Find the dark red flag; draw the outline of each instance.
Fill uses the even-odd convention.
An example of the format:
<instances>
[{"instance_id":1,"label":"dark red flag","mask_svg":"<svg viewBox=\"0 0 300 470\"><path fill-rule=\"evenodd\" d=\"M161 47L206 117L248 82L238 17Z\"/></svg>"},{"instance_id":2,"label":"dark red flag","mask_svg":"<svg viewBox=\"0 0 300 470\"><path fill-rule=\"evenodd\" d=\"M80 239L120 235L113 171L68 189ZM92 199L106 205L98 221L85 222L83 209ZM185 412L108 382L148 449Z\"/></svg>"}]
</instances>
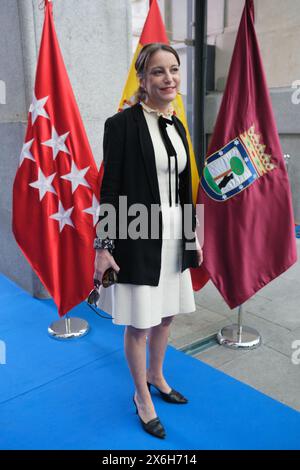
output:
<instances>
[{"instance_id":1,"label":"dark red flag","mask_svg":"<svg viewBox=\"0 0 300 470\"><path fill-rule=\"evenodd\" d=\"M209 147L198 195L198 202L204 203L204 261L200 271L207 273L230 307L233 308L243 303L256 292L290 267L296 260L296 249L290 187L271 104L254 26L254 9L253 0L247 0L242 15L222 103Z\"/></svg>"},{"instance_id":2,"label":"dark red flag","mask_svg":"<svg viewBox=\"0 0 300 470\"><path fill-rule=\"evenodd\" d=\"M55 30L52 14L52 2L45 0L45 18L38 60L33 100L29 110L28 126L13 189L13 231L17 242L23 253L53 298L58 308L59 314L63 315L86 298L93 285L94 256L93 239L95 235L94 226L97 221L99 190L98 173L62 57Z\"/></svg>"}]
</instances>

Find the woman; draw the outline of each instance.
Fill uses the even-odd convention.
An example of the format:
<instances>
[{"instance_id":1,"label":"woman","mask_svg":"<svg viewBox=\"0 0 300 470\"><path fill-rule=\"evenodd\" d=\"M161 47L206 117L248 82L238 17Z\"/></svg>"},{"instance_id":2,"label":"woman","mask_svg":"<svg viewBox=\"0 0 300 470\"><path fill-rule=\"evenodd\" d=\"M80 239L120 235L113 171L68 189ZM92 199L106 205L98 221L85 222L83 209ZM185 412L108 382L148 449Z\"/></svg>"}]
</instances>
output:
<instances>
[{"instance_id":1,"label":"woman","mask_svg":"<svg viewBox=\"0 0 300 470\"><path fill-rule=\"evenodd\" d=\"M106 203L112 204L119 216L121 209L120 196L126 197L127 209L139 202L148 210L145 225L156 225L150 206L158 205L161 209L158 218L158 236L145 238L121 237L120 232L130 224L118 219L115 237L103 237L104 214L100 214L95 243L96 252L94 277L101 282L103 274L110 266L118 273L118 283L101 290L99 307L112 314L114 323L126 325L124 339L125 354L136 388L133 400L143 428L156 437L165 438L166 432L155 411L150 392L152 384L160 393L162 398L169 403L183 404L188 402L182 394L171 388L163 374L163 363L171 323L175 314L196 311L189 267L196 267L202 263L202 251L195 236L196 214L192 202L191 175L188 146L184 126L174 114L172 103L179 91L180 81L180 62L177 52L170 46L154 42L143 47L136 61L135 66L140 85L137 95L137 104L107 119L104 134L104 175L100 194L101 207ZM184 203L191 207L192 238L187 238L183 229L185 220ZM146 370L146 351L147 337L149 352L149 366ZM187 247L187 240L195 242L192 249ZM133 217L129 210L128 221L133 222Z\"/></svg>"}]
</instances>

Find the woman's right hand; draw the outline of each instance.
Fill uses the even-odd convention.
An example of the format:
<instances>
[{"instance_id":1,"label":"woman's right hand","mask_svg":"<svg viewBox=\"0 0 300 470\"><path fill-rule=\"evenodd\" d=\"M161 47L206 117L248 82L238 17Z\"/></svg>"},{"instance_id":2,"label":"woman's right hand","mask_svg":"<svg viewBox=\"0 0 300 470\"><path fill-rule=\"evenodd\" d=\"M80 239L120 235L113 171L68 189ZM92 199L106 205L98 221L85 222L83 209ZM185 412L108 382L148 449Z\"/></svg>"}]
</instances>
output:
<instances>
[{"instance_id":1,"label":"woman's right hand","mask_svg":"<svg viewBox=\"0 0 300 470\"><path fill-rule=\"evenodd\" d=\"M120 268L115 261L113 257L110 253L108 249L96 249L95 261L94 266L94 279L97 279L102 285L102 279L103 275L107 269L112 268L118 273L120 269Z\"/></svg>"}]
</instances>

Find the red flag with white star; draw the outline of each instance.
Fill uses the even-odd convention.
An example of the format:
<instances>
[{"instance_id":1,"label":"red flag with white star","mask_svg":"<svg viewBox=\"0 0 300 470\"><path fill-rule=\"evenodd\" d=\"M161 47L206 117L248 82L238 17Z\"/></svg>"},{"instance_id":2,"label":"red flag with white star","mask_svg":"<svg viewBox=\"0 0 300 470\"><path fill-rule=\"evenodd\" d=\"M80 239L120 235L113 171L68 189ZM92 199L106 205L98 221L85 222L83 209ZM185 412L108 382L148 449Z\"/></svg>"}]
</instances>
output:
<instances>
[{"instance_id":1,"label":"red flag with white star","mask_svg":"<svg viewBox=\"0 0 300 470\"><path fill-rule=\"evenodd\" d=\"M94 256L93 241L97 219L99 185L97 168L89 144L62 57L55 30L52 12L52 2L45 0L45 17L37 67L33 99L29 111L27 130L13 187L13 231L17 242L24 255L55 301L60 317L86 298L93 285Z\"/></svg>"}]
</instances>

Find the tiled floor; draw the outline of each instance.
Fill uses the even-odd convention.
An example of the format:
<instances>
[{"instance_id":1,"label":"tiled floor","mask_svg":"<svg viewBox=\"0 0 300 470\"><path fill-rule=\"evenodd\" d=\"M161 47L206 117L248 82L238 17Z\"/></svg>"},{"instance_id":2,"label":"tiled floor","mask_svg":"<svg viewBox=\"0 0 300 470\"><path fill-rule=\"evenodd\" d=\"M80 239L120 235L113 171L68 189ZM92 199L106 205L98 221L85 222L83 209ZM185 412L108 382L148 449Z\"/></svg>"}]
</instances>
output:
<instances>
[{"instance_id":1,"label":"tiled floor","mask_svg":"<svg viewBox=\"0 0 300 470\"><path fill-rule=\"evenodd\" d=\"M275 399L300 411L300 364L292 363L292 355L295 351L292 346L295 340L299 340L298 350L300 346L300 260L295 265L282 275L270 283L243 305L243 324L257 329L262 336L262 344L259 348L252 350L232 350L216 344L209 348L199 353L195 357L250 385ZM200 339L216 334L220 328L237 322L238 309L230 310L213 284L209 282L203 289L195 294L197 308L196 312L176 316L172 326L169 343L177 348L181 348ZM300 240L297 240L298 256L300 259Z\"/></svg>"}]
</instances>

